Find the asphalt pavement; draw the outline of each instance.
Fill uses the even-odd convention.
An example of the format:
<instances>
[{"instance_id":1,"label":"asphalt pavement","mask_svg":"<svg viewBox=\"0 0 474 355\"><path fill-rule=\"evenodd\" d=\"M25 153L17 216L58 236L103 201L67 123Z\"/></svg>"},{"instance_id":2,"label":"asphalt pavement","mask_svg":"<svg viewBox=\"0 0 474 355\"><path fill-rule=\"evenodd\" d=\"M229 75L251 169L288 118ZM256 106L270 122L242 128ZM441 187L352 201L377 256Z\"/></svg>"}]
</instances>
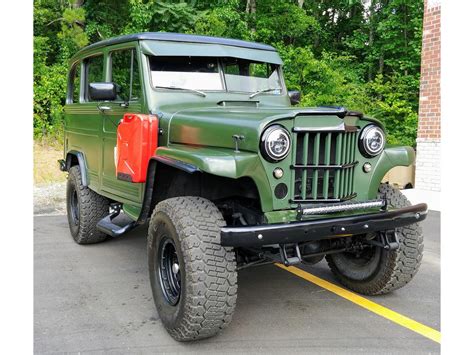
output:
<instances>
[{"instance_id":1,"label":"asphalt pavement","mask_svg":"<svg viewBox=\"0 0 474 355\"><path fill-rule=\"evenodd\" d=\"M75 244L70 236L66 215L45 216L34 217L34 353L180 353L184 352L203 353L352 353L374 354L387 353L439 353L441 345L407 328L399 325L274 265L240 270L237 308L231 325L218 336L194 343L178 343L170 337L160 323L152 298L148 277L146 254L146 225L119 238L95 245L83 246ZM440 331L440 213L431 211L423 224L425 240L424 259L419 272L409 285L388 295L368 299L436 330ZM337 285L324 261L314 266L300 268Z\"/></svg>"}]
</instances>

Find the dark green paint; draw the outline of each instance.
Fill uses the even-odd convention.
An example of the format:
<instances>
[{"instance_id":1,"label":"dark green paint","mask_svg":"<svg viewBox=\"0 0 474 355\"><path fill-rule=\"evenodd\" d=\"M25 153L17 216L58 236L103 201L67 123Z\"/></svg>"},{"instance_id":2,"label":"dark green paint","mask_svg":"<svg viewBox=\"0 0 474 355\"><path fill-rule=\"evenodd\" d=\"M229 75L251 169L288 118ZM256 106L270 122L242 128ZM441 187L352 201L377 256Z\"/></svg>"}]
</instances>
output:
<instances>
[{"instance_id":1,"label":"dark green paint","mask_svg":"<svg viewBox=\"0 0 474 355\"><path fill-rule=\"evenodd\" d=\"M156 155L170 158L192 164L207 173L233 179L248 177L254 181L259 191L262 209L269 223L295 220L295 205L289 203L289 196L293 195L294 172L289 168L296 154L296 141L292 141L292 152L280 163L270 163L263 159L259 150L259 139L265 128L271 124L278 123L291 132L294 127L335 127L344 122L347 126L355 126L360 129L367 125L379 121L369 118L348 117L341 119L334 115L312 115L313 108L292 108L285 87L281 95L263 94L251 99L244 93L209 92L205 98L186 92L152 89L147 54L169 44L169 50L177 50L176 43L159 44L132 42L82 52L71 61L71 67L90 55L104 55L104 81L111 81L110 51L134 47L138 56L142 93L140 101L131 103L127 108L121 107L119 102L101 103L112 108L106 113L102 113L97 109L98 102L67 103L65 110L66 115L65 130L65 154L73 150L84 152L90 188L99 193L124 204L124 211L134 219L138 218L144 193L144 183L136 184L117 180L115 176L114 149L116 142L116 126L125 112L152 113L158 115L163 133L160 137ZM414 150L407 147L387 147L379 157L368 159L362 156L357 148L353 150L353 159L359 162L355 169L354 180L354 190L359 201L375 198L380 181L387 171L398 165L409 166L414 160ZM216 54L229 51L243 57L256 56L255 50L240 48L236 51L217 44L214 48ZM278 183L287 183L289 190L288 195L282 199L275 198L273 192ZM235 152L234 133L246 137L239 143L239 151ZM283 169L285 175L280 179L273 178L273 170L277 167ZM361 168L366 161L373 165L371 173L364 173ZM275 62L275 53L259 50L258 55L264 57L266 53ZM338 150L336 160L341 161L345 159ZM357 141L343 142L356 147ZM210 49L206 46L206 55L211 55ZM180 43L179 46L185 47L191 44ZM82 83L86 82L82 69ZM326 196L327 190L326 184L323 188ZM205 45L192 44L200 48ZM191 48L181 48L185 52ZM338 172L336 179L342 178Z\"/></svg>"}]
</instances>

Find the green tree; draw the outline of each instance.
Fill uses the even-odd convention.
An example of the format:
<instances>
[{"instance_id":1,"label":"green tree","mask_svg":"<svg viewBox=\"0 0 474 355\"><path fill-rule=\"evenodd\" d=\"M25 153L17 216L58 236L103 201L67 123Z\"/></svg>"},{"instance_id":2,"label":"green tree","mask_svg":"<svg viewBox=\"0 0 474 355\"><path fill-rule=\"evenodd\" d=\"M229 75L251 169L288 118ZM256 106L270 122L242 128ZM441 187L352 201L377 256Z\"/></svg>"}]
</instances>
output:
<instances>
[{"instance_id":1,"label":"green tree","mask_svg":"<svg viewBox=\"0 0 474 355\"><path fill-rule=\"evenodd\" d=\"M130 0L130 24L125 27L125 32L129 33L149 31L180 32L187 32L191 30L199 16L200 12L190 4L185 2L169 2L154 0L150 1L138 0Z\"/></svg>"},{"instance_id":2,"label":"green tree","mask_svg":"<svg viewBox=\"0 0 474 355\"><path fill-rule=\"evenodd\" d=\"M68 60L78 50L87 44L122 34L151 31L182 32L251 40L272 44L278 48L284 62L287 87L303 91L302 105L342 105L379 118L387 125L390 143L415 144L417 117L423 6L423 0L209 0L121 0L34 0L34 133L38 136L61 133L62 111L65 95Z\"/></svg>"},{"instance_id":3,"label":"green tree","mask_svg":"<svg viewBox=\"0 0 474 355\"><path fill-rule=\"evenodd\" d=\"M366 85L370 95L373 99L369 101L368 111L375 117L381 120L384 124L388 133L388 143L393 144L415 145L417 127L417 110L413 108L408 93L413 92L413 87L418 86L418 81L409 76L405 76L400 74L395 74L390 77L385 78L379 73L374 80Z\"/></svg>"},{"instance_id":4,"label":"green tree","mask_svg":"<svg viewBox=\"0 0 474 355\"><path fill-rule=\"evenodd\" d=\"M34 4L34 28L35 32L34 43L34 88L33 121L35 137L51 134L60 136L62 124L62 115L66 89L67 77L67 62L70 56L80 48L88 44L88 39L84 31L85 12L82 7L82 1L65 1L37 0Z\"/></svg>"},{"instance_id":5,"label":"green tree","mask_svg":"<svg viewBox=\"0 0 474 355\"><path fill-rule=\"evenodd\" d=\"M207 35L242 39L247 40L251 38L246 15L241 8L241 2L237 0L230 0L224 5L215 7L208 11L202 12L200 17L196 21L194 28L193 33Z\"/></svg>"}]
</instances>

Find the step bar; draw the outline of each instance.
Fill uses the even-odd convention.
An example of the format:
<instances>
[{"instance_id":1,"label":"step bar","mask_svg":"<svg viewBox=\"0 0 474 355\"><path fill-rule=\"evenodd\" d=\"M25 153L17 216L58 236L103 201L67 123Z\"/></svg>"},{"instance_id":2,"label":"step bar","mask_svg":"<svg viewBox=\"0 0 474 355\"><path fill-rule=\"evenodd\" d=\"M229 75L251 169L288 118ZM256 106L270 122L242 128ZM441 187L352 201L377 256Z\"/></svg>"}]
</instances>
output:
<instances>
[{"instance_id":1,"label":"step bar","mask_svg":"<svg viewBox=\"0 0 474 355\"><path fill-rule=\"evenodd\" d=\"M135 220L123 226L119 226L112 221L120 214L121 210L121 204L115 203L111 205L112 213L100 220L97 224L97 229L102 232L112 237L118 237L131 230L138 226L138 224Z\"/></svg>"}]
</instances>

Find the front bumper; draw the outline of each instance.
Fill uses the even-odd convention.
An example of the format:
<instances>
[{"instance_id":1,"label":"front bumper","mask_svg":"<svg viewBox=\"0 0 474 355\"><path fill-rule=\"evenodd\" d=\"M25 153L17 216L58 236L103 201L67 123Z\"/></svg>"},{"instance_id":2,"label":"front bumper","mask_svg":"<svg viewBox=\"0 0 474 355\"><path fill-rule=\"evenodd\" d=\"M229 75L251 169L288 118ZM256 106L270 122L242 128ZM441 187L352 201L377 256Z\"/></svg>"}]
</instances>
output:
<instances>
[{"instance_id":1,"label":"front bumper","mask_svg":"<svg viewBox=\"0 0 474 355\"><path fill-rule=\"evenodd\" d=\"M256 247L264 245L294 243L335 238L367 233L372 232L390 230L419 222L425 219L427 214L427 204L423 203L405 207L398 209L360 215L338 217L307 221L302 221L287 223L234 227L227 227L221 228L221 245L225 246L240 247Z\"/></svg>"}]
</instances>

